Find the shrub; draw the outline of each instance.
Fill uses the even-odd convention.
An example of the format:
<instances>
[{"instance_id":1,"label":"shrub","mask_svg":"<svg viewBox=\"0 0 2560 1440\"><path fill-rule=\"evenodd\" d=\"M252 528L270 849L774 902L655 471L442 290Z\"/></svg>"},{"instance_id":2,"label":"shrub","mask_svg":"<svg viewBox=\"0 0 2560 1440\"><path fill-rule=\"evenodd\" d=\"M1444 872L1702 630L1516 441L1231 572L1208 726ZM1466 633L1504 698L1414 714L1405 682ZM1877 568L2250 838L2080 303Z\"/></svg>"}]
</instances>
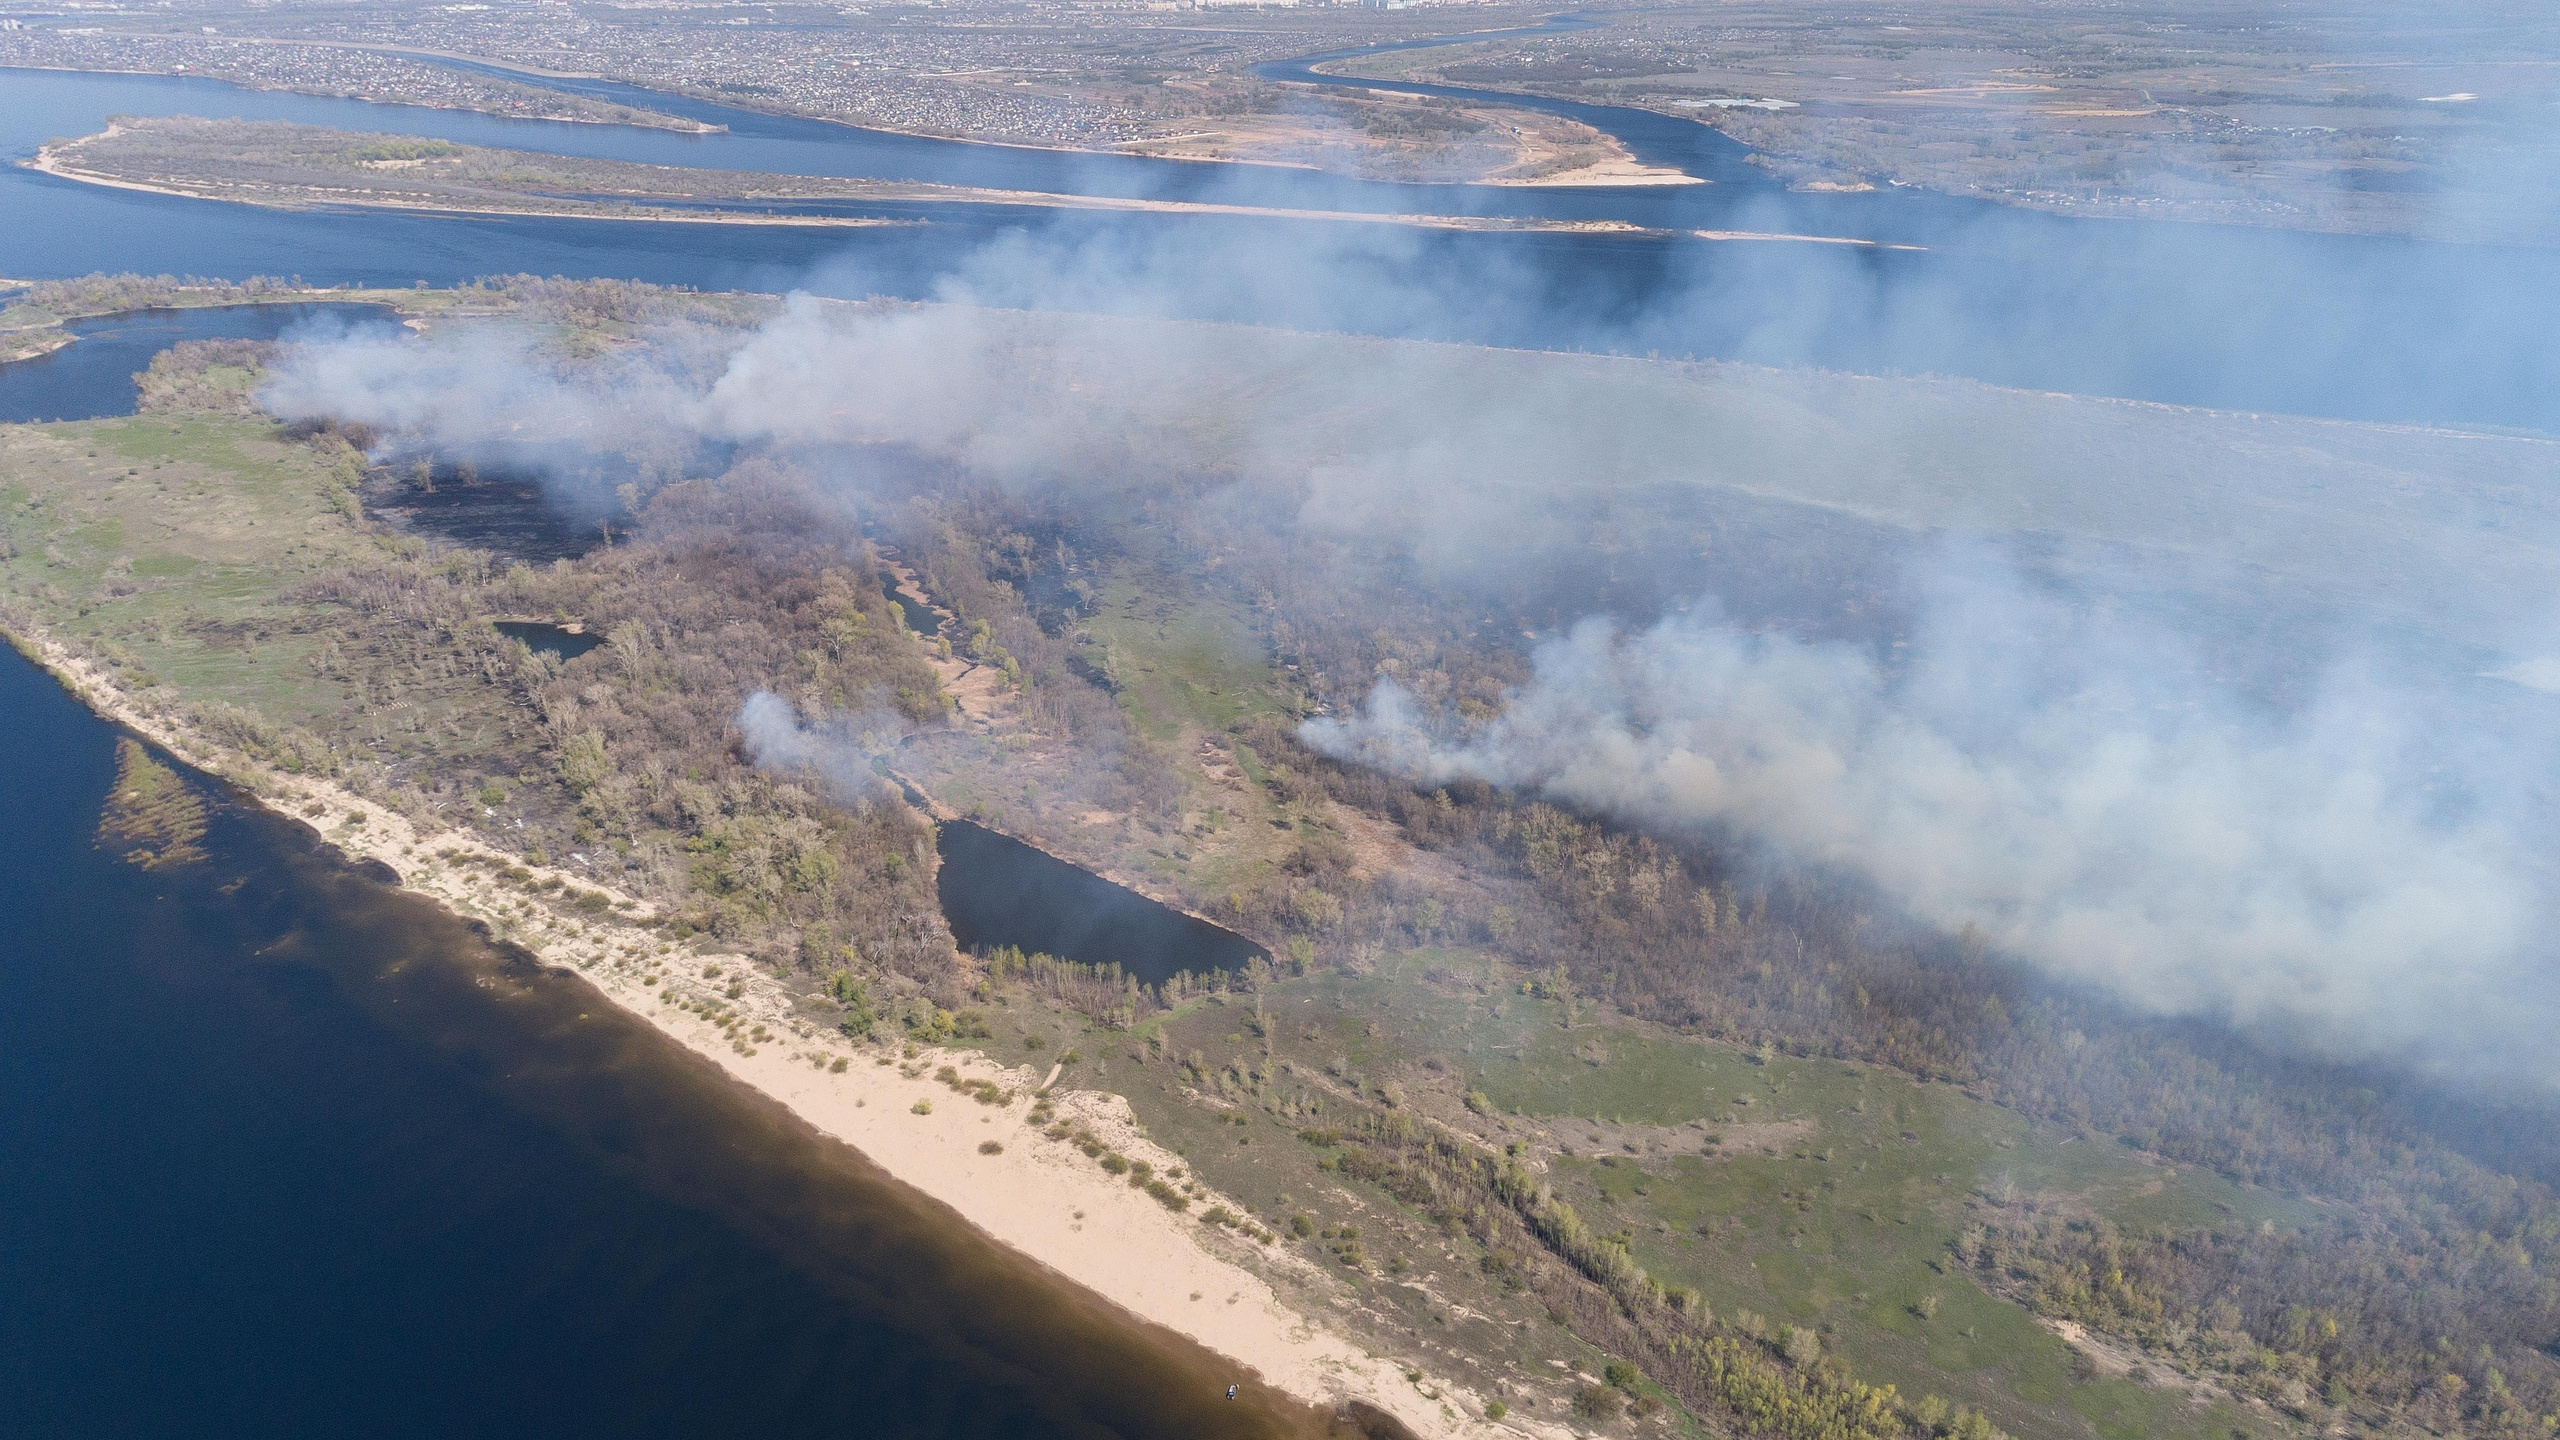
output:
<instances>
[{"instance_id":1,"label":"shrub","mask_svg":"<svg viewBox=\"0 0 2560 1440\"><path fill-rule=\"evenodd\" d=\"M929 1115L933 1109L932 1102L928 1099L918 1099L911 1107L911 1113L919 1115Z\"/></svg>"},{"instance_id":2,"label":"shrub","mask_svg":"<svg viewBox=\"0 0 2560 1440\"><path fill-rule=\"evenodd\" d=\"M1617 1392L1607 1386L1596 1385L1584 1387L1576 1392L1571 1403L1575 1413L1588 1421L1601 1422L1615 1418L1621 1411L1621 1403Z\"/></svg>"},{"instance_id":3,"label":"shrub","mask_svg":"<svg viewBox=\"0 0 2560 1440\"><path fill-rule=\"evenodd\" d=\"M977 1148L982 1155L994 1155L1002 1153L1004 1146L998 1141L990 1139L981 1142Z\"/></svg>"},{"instance_id":4,"label":"shrub","mask_svg":"<svg viewBox=\"0 0 2560 1440\"><path fill-rule=\"evenodd\" d=\"M1641 1374L1638 1366L1631 1362L1622 1360L1613 1360L1604 1367L1604 1380L1612 1387L1631 1392L1639 1381Z\"/></svg>"}]
</instances>

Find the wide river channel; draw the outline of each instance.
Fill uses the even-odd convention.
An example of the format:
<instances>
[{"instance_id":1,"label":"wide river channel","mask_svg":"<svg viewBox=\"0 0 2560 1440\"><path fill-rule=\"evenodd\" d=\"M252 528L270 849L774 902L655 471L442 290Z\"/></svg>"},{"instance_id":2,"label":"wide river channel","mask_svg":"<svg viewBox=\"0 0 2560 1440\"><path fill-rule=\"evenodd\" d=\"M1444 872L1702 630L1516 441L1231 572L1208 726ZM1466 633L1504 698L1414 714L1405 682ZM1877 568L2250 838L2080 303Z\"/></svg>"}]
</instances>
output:
<instances>
[{"instance_id":1,"label":"wide river channel","mask_svg":"<svg viewBox=\"0 0 2560 1440\"><path fill-rule=\"evenodd\" d=\"M116 770L116 734L16 652L0 650L0 1009L0 1413L26 1436L453 1437L1246 1437L1308 1434L1309 1418L1253 1390L1227 1403L1233 1367L1047 1276L608 1004L582 981L508 957L435 906L331 864L306 828L197 784L211 812L200 863L145 871L94 841Z\"/></svg>"},{"instance_id":2,"label":"wide river channel","mask_svg":"<svg viewBox=\"0 0 2560 1440\"><path fill-rule=\"evenodd\" d=\"M120 271L400 284L522 272L845 294L969 296L1010 305L1135 311L1424 338L1967 376L2035 388L2348 418L2560 428L2560 251L2137 220L2076 220L1924 193L1792 194L1771 182L1730 142L1699 123L1647 112L1537 101L1620 134L1637 156L1714 182L1688 186L1567 190L1372 183L1290 169L1086 155L901 136L723 107L592 81L577 87L729 125L721 135L531 121L240 89L201 79L0 70L0 158L27 158L47 138L95 132L114 114L272 118L633 161L1372 214L1372 221L932 204L826 207L910 223L863 228L442 217L342 211L279 212L85 185L15 168L0 171L0 276L37 277ZM1500 216L1638 226L1641 233L1466 232L1387 223L1401 214ZM1698 239L1698 231L1784 234L1873 243ZM1274 72L1326 82L1303 65Z\"/></svg>"}]
</instances>

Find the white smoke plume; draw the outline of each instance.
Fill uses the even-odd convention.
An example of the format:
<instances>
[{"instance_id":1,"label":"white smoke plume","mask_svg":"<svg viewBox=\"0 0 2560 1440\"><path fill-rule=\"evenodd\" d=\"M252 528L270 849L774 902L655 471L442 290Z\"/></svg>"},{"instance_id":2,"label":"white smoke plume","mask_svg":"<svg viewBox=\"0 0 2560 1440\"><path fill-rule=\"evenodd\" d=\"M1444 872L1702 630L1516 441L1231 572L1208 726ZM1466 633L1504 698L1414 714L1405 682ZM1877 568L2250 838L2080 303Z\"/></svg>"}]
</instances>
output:
<instances>
[{"instance_id":1,"label":"white smoke plume","mask_svg":"<svg viewBox=\"0 0 2560 1440\"><path fill-rule=\"evenodd\" d=\"M1656 520L1654 497L1673 489L1845 517L1909 538L1965 525L2104 553L2074 609L2002 585L1944 586L1904 659L1678 618L1628 632L1596 619L1538 649L1536 679L1487 727L1444 726L1386 683L1362 715L1310 731L1332 751L1422 778L1474 775L1657 826L1709 828L1863 876L1928 922L1977 926L2009 955L2165 1012L2222 1014L2339 1053L2560 1082L2537 1038L2557 1018L2536 935L2552 907L2532 858L2552 828L2521 801L2553 786L2541 689L2555 644L2547 581L2560 546L2559 446L2548 440L2200 412L1927 381L1531 353L1142 318L1202 308L1176 252L1055 250L1026 239L972 258L944 293L997 304L1060 296L1100 314L1030 314L969 304L844 304L801 296L747 334L679 334L613 357L567 365L523 332L450 326L423 339L353 336L288 352L262 398L281 416L355 419L465 453L573 442L604 449L769 446L825 458L826 447L887 443L933 457L978 480L1054 487L1070 500L1170 483L1234 487L1238 512L1295 529L1236 539L1347 538L1408 560L1428 583L1504 576L1545 551L1592 551ZM2124 577L2194 600L2207 625L2248 632L2260 596L2300 607L2261 649L2325 656L2380 636L2501 697L2463 693L2451 724L2408 682L2338 669L2317 699L2273 709L2210 681L2179 647L2092 620L2087 607ZM737 717L756 762L866 794L876 783L866 721L804 717L763 695ZM1310 327L1362 300L1323 265L1275 255L1258 284L1311 297ZM2015 342L1981 317L1918 307L1891 328L1999 349ZM1665 587L1714 594L1727 567L1705 532ZM1798 281L1851 286L1867 283L1818 255ZM2484 351L2481 373L2537 374ZM2339 356L2385 351L2342 329Z\"/></svg>"},{"instance_id":2,"label":"white smoke plume","mask_svg":"<svg viewBox=\"0 0 2560 1440\"><path fill-rule=\"evenodd\" d=\"M2407 1060L2440 1071L2522 1070L2560 1081L2541 1041L2557 1017L2526 956L2542 901L2490 790L2462 795L2411 784L2436 758L2390 700L2341 673L2318 702L2287 716L2256 712L2183 673L2159 641L2098 628L1994 579L1941 592L1905 666L1889 668L1862 648L1743 633L1714 620L1674 617L1635 633L1592 618L1536 648L1534 676L1489 723L1466 727L1421 712L1392 680L1379 682L1360 714L1310 721L1303 733L1320 750L1431 784L1467 776L1650 826L1746 837L1791 858L1863 876L1925 921L1951 929L1973 925L2004 952L2160 1012L2219 1015L2338 1056Z\"/></svg>"},{"instance_id":3,"label":"white smoke plume","mask_svg":"<svg viewBox=\"0 0 2560 1440\"><path fill-rule=\"evenodd\" d=\"M839 802L859 803L883 796L886 785L873 761L891 753L914 732L907 719L882 705L805 720L787 699L764 690L747 696L733 720L741 735L748 759L761 770L816 777Z\"/></svg>"}]
</instances>

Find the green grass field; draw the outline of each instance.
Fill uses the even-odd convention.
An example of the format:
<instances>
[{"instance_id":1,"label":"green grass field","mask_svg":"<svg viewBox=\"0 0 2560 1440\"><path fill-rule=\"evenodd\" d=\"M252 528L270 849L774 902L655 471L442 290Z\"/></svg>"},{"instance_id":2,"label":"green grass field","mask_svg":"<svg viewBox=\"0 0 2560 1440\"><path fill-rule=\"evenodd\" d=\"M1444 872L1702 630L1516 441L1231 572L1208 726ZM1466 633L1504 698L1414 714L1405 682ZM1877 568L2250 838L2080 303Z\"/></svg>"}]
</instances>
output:
<instances>
[{"instance_id":1,"label":"green grass field","mask_svg":"<svg viewBox=\"0 0 2560 1440\"><path fill-rule=\"evenodd\" d=\"M1121 705L1152 738L1176 740L1190 727L1220 733L1251 717L1279 713L1283 693L1263 639L1240 610L1222 598L1132 566L1112 572L1080 627L1091 639L1081 652L1098 669L1108 660Z\"/></svg>"},{"instance_id":2,"label":"green grass field","mask_svg":"<svg viewBox=\"0 0 2560 1440\"><path fill-rule=\"evenodd\" d=\"M1274 994L1275 1053L1309 1068L1402 1088L1417 1109L1464 1122L1456 1096L1480 1090L1508 1132L1554 1147L1549 1180L1597 1232L1624 1231L1638 1260L1664 1280L1698 1288L1724 1317L1752 1311L1774 1324L1814 1325L1860 1377L1983 1407L2015 1436L2188 1437L2225 1440L2253 1417L2229 1404L2195 1405L2179 1387L2074 1372L2074 1351L2014 1303L1985 1291L1953 1257L1971 1197L2029 1198L2133 1226L2240 1218L2290 1225L2303 1219L2291 1202L2135 1153L2112 1141L2038 1124L1952 1088L1866 1065L1750 1052L1601 1017L1593 1005L1532 998L1493 956L1437 948L1383 956L1368 976L1323 975L1286 983ZM1201 1050L1212 1069L1249 1047L1228 1012L1164 1022L1171 1043Z\"/></svg>"},{"instance_id":3,"label":"green grass field","mask_svg":"<svg viewBox=\"0 0 2560 1440\"><path fill-rule=\"evenodd\" d=\"M284 597L296 584L359 559L375 545L350 515L353 471L277 435L263 420L188 413L0 429L0 529L10 553L0 564L0 584L64 633L116 645L156 676L199 698L219 699L288 721L337 709L345 696L305 662L319 641Z\"/></svg>"}]
</instances>

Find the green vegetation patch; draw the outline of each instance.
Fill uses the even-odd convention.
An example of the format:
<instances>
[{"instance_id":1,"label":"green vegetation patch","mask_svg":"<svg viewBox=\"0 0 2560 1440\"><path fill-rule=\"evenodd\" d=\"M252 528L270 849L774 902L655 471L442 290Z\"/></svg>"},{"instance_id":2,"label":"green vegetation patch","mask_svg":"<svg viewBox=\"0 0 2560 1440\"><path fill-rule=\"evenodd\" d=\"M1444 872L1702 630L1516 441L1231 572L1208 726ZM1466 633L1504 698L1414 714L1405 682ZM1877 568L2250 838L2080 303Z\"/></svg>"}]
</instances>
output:
<instances>
[{"instance_id":1,"label":"green vegetation patch","mask_svg":"<svg viewBox=\"0 0 2560 1440\"><path fill-rule=\"evenodd\" d=\"M1281 712L1276 672L1263 639L1238 606L1187 585L1169 584L1164 576L1117 572L1102 586L1093 612L1080 623L1087 640L1079 655L1105 677L1125 709L1152 738L1177 739L1188 726L1222 733L1249 719Z\"/></svg>"}]
</instances>

